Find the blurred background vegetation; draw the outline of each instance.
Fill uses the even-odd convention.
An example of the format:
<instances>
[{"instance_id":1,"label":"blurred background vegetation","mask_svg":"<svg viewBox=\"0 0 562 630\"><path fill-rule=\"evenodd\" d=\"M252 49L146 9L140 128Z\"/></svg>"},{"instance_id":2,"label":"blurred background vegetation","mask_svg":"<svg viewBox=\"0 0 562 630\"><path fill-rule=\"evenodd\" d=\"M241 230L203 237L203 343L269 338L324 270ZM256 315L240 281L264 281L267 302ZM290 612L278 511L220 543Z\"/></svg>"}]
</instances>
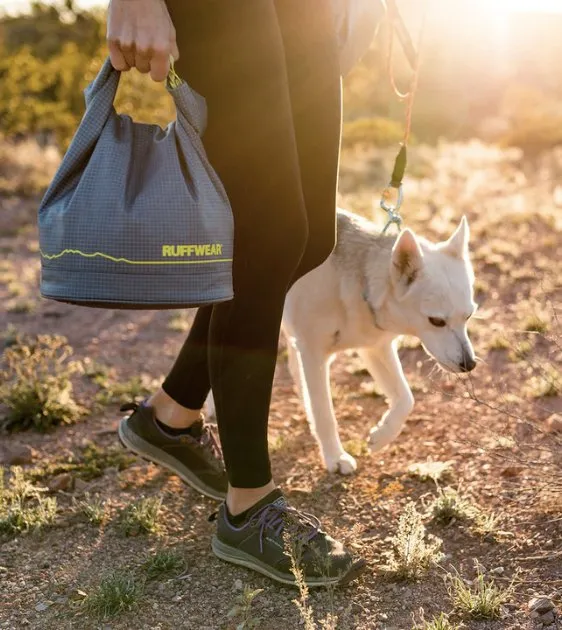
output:
<instances>
[{"instance_id":1,"label":"blurred background vegetation","mask_svg":"<svg viewBox=\"0 0 562 630\"><path fill-rule=\"evenodd\" d=\"M416 140L435 144L439 139L460 140L474 137L508 146L520 146L530 158L562 142L562 37L562 14L510 14L499 19L481 3L464 0L438 0L432 4L423 52L424 60L413 125ZM106 53L104 9L80 9L72 0L55 4L33 3L29 12L17 15L0 15L0 131L6 139L20 141L31 137L41 144L55 144L60 148L66 147L83 112L82 89L95 75ZM386 33L383 25L370 51L345 80L345 116L344 145L369 144L387 146L400 140L404 105L391 92L386 69ZM164 124L172 118L171 104L163 88L137 73L128 73L120 87L117 105L118 111L133 114L136 119ZM401 0L404 17L415 39L423 2ZM398 50L395 61L398 83L405 87L409 76L408 69Z\"/></svg>"}]
</instances>

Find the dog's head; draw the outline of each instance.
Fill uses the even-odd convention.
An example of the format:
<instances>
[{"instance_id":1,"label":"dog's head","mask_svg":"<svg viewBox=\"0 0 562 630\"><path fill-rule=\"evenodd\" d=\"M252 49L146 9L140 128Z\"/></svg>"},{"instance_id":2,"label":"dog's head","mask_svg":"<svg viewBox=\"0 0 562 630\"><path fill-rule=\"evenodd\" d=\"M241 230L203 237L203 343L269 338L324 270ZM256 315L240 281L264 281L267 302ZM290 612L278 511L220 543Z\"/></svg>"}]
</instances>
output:
<instances>
[{"instance_id":1,"label":"dog's head","mask_svg":"<svg viewBox=\"0 0 562 630\"><path fill-rule=\"evenodd\" d=\"M467 220L464 216L459 225L447 241L435 244L419 238L408 228L401 232L393 247L390 266L390 288L392 319L401 321L404 333L419 337L426 351L444 368L453 372L469 372L476 366L475 354L467 333L467 322L476 310L473 295L474 274L468 255L469 229Z\"/></svg>"}]
</instances>

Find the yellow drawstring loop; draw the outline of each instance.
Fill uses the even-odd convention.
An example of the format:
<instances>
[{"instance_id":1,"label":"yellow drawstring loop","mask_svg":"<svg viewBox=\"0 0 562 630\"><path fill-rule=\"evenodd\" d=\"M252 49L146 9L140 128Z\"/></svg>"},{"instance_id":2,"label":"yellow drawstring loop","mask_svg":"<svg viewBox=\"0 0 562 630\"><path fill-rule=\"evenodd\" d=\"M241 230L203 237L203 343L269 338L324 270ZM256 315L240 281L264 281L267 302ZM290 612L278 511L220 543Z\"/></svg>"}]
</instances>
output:
<instances>
[{"instance_id":1,"label":"yellow drawstring loop","mask_svg":"<svg viewBox=\"0 0 562 630\"><path fill-rule=\"evenodd\" d=\"M166 83L167 81L167 86L171 89L175 89L181 85L182 80L177 74L174 67L174 59L172 55L170 55L170 69L167 78Z\"/></svg>"}]
</instances>

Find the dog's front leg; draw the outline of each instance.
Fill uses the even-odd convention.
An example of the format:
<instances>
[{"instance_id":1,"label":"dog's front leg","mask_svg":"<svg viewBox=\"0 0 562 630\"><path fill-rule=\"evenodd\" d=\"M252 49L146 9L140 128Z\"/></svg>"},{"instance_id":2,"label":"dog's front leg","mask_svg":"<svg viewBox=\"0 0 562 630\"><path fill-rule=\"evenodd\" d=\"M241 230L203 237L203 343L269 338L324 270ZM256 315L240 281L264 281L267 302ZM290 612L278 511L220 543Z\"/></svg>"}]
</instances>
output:
<instances>
[{"instance_id":1,"label":"dog's front leg","mask_svg":"<svg viewBox=\"0 0 562 630\"><path fill-rule=\"evenodd\" d=\"M344 450L339 437L337 423L333 407L330 386L328 354L320 350L297 345L297 356L301 372L302 396L311 430L318 442L321 450L323 460L329 472L339 472L343 474L351 474L356 470L357 466L355 459Z\"/></svg>"},{"instance_id":2,"label":"dog's front leg","mask_svg":"<svg viewBox=\"0 0 562 630\"><path fill-rule=\"evenodd\" d=\"M367 348L358 350L359 355L364 362L367 369L388 400L389 408L376 426L371 429L369 440L372 450L378 451L397 438L404 426L407 417L413 409L414 401L412 393L403 373L401 364L398 356L395 341L372 348Z\"/></svg>"}]
</instances>

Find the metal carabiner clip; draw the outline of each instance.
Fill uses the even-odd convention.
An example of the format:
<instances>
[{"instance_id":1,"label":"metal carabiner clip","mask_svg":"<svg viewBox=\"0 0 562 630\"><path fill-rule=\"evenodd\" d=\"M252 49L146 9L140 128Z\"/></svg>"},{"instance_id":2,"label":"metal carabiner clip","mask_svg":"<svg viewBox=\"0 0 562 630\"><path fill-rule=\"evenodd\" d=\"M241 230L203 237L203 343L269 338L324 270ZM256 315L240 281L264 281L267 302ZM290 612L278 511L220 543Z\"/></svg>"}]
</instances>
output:
<instances>
[{"instance_id":1,"label":"metal carabiner clip","mask_svg":"<svg viewBox=\"0 0 562 630\"><path fill-rule=\"evenodd\" d=\"M382 231L383 235L391 225L395 224L400 232L402 222L402 218L399 212L401 206L403 202L403 187L401 183L397 189L389 185L383 191L380 203L380 207L387 213L388 217L387 221ZM388 204L386 200L390 195L390 188L397 190L397 197L395 205Z\"/></svg>"}]
</instances>

